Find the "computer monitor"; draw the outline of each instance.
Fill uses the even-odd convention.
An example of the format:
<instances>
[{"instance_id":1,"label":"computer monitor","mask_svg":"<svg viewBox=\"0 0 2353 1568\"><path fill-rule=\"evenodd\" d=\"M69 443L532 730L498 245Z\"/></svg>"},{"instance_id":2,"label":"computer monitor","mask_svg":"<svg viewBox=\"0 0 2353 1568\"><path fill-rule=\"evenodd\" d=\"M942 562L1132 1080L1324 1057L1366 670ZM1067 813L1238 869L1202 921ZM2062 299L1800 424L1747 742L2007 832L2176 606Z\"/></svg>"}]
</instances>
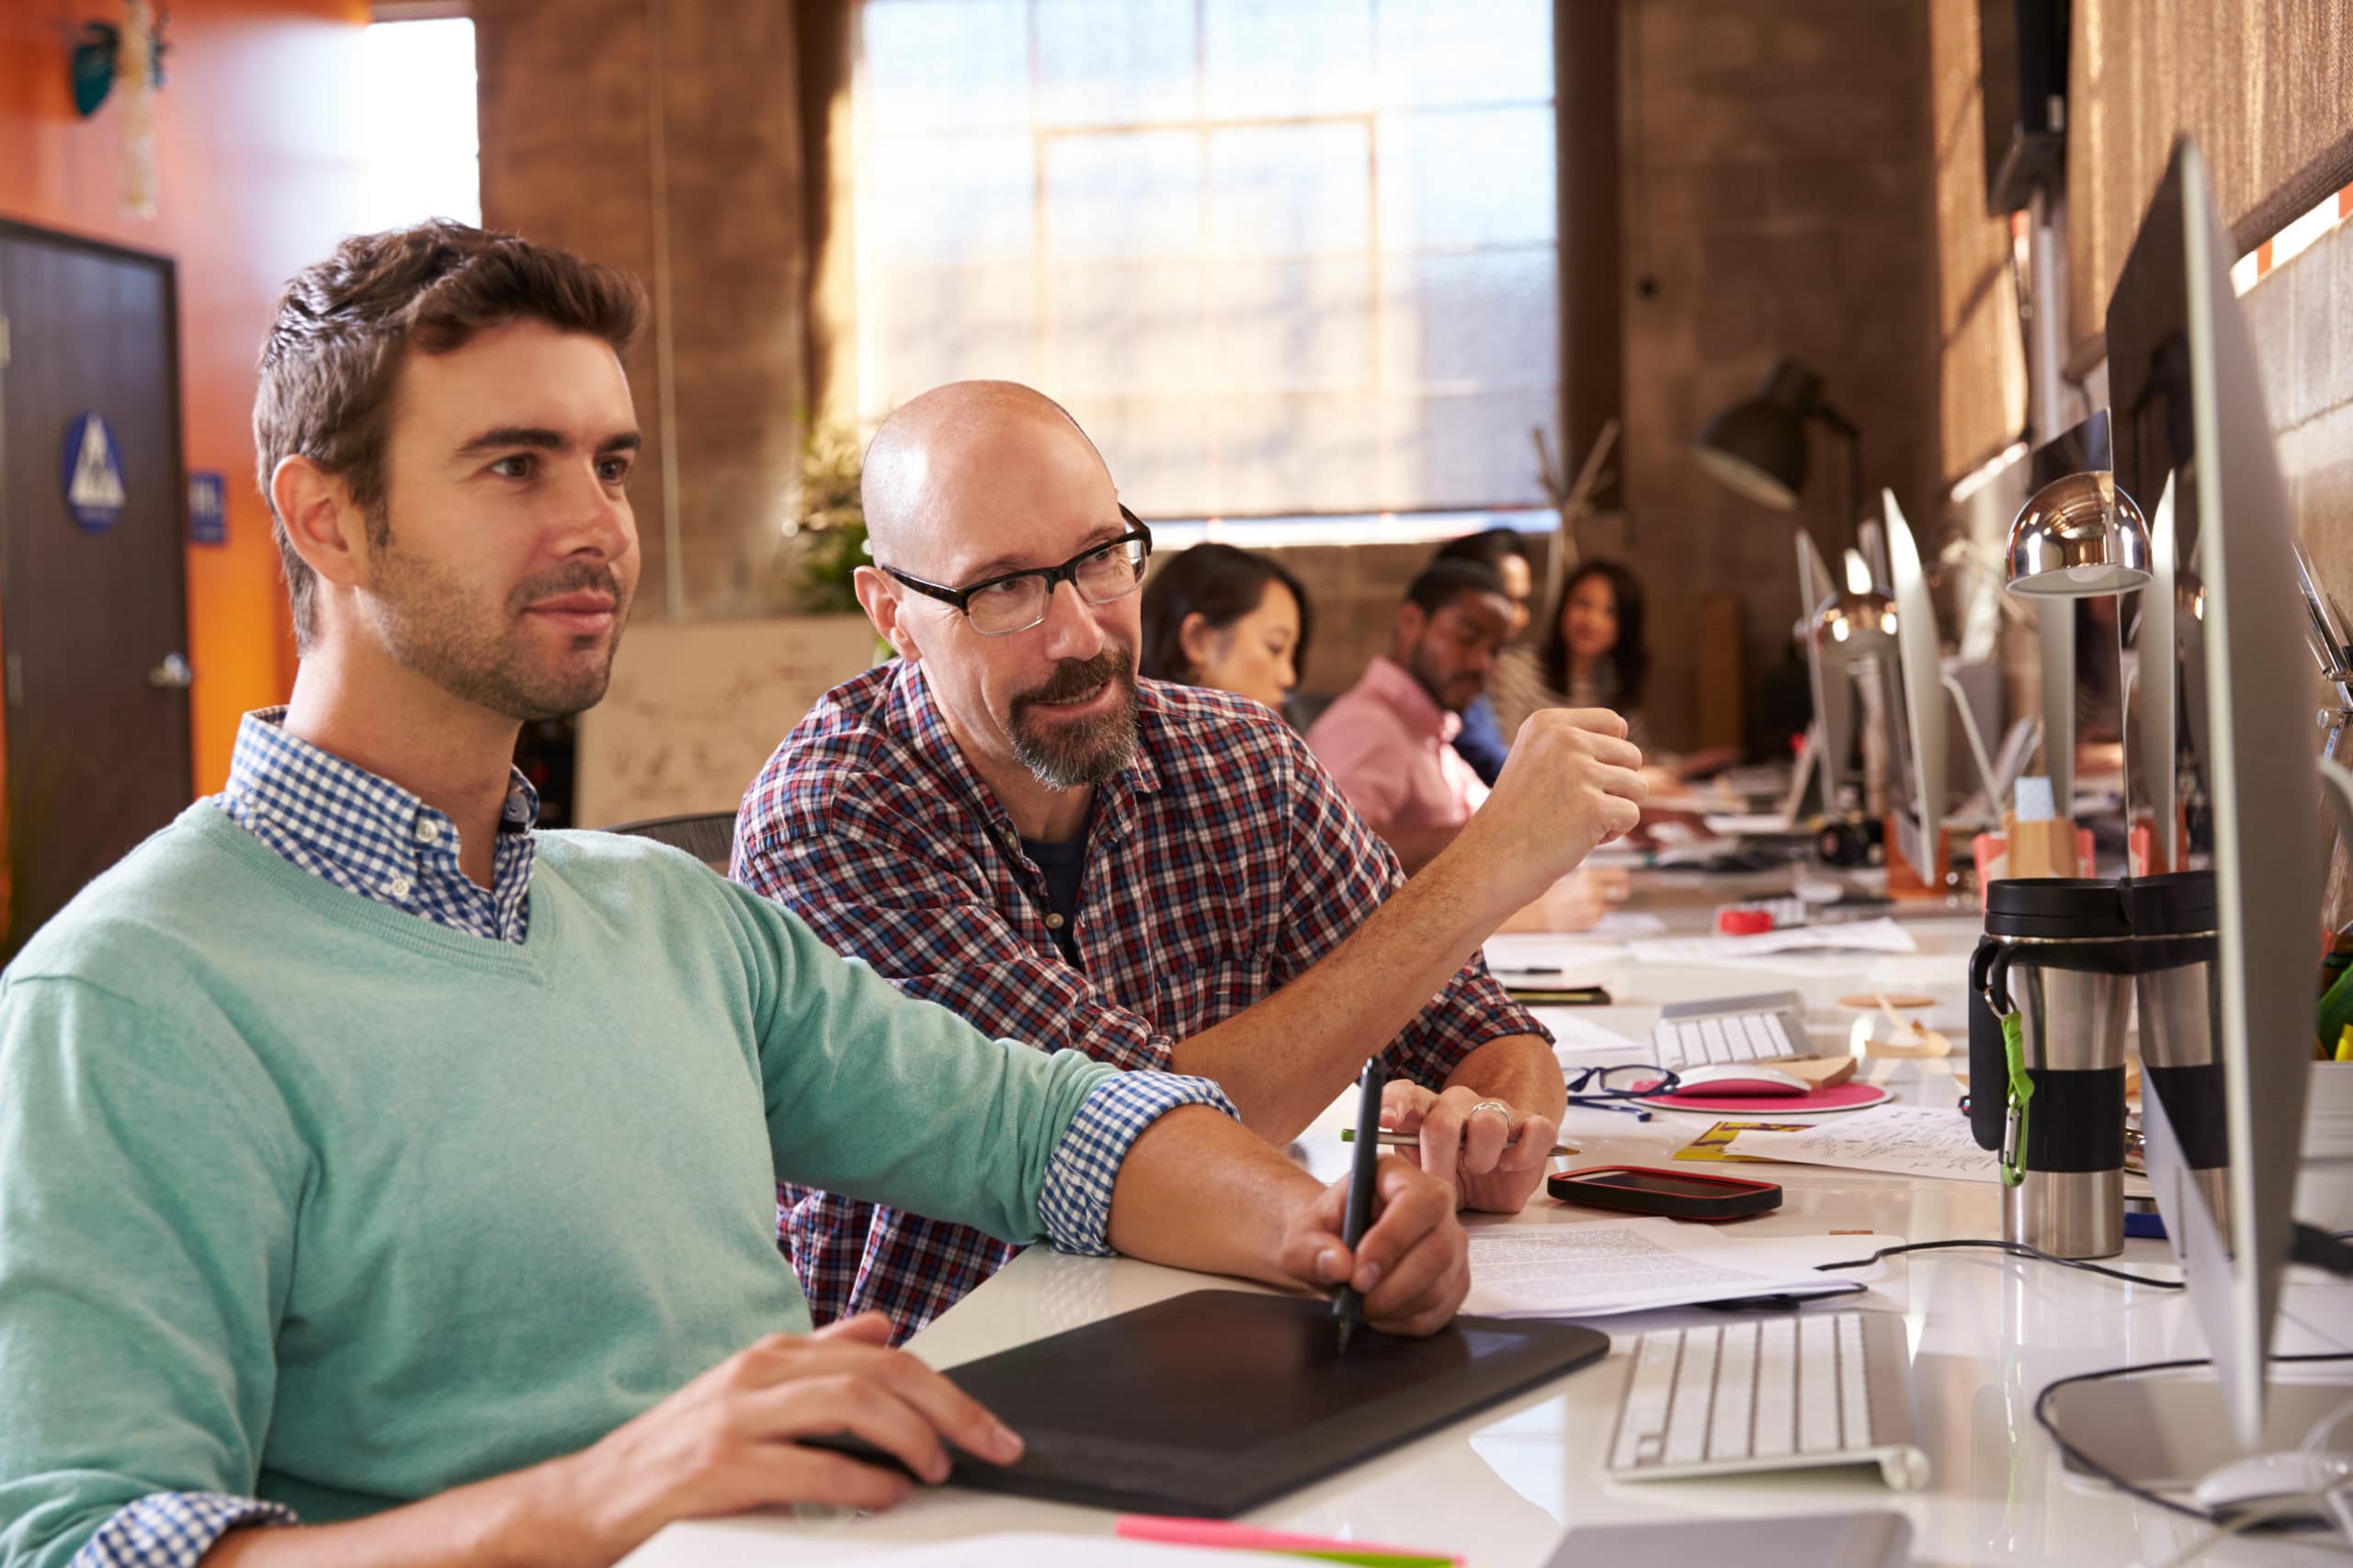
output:
<instances>
[{"instance_id":1,"label":"computer monitor","mask_svg":"<svg viewBox=\"0 0 2353 1568\"><path fill-rule=\"evenodd\" d=\"M2218 903L2217 954L2209 992L2212 1051L2221 1085L2228 1163L2219 1180L2199 1181L2172 1131L2212 1111L2211 1106L2171 1105L2168 1089L2153 1089L2143 1103L2150 1172L2239 1443L2251 1449L2262 1440L2268 1359L2279 1282L2292 1238L2292 1198L2314 1027L2312 958L2322 892L2312 676L2295 569L2293 526L2252 344L2228 274L2235 254L2215 210L2207 169L2193 142L2180 141L2128 256L2106 319L2118 483L2147 510L2171 492L2169 528L2175 573L2194 572L2203 592L2173 594L2187 731L2182 783L2200 802L2191 812L2190 861L2210 860Z\"/></svg>"},{"instance_id":2,"label":"computer monitor","mask_svg":"<svg viewBox=\"0 0 2353 1568\"><path fill-rule=\"evenodd\" d=\"M2176 476L2167 473L2153 506L2145 509L2151 534L2151 581L2139 594L2138 623L2134 631L2136 698L2128 704L2131 710L2131 726L2140 755L2144 796L2152 819L2153 869L2165 873L2183 869L2183 840L2177 825L2178 801L2179 614L2183 580L2175 517Z\"/></svg>"},{"instance_id":3,"label":"computer monitor","mask_svg":"<svg viewBox=\"0 0 2353 1568\"><path fill-rule=\"evenodd\" d=\"M1795 531L1800 594L1800 622L1814 710L1814 722L1809 732L1809 751L1816 759L1814 772L1820 786L1823 814L1833 817L1839 812L1844 773L1854 742L1853 692L1843 672L1827 669L1809 633L1814 608L1832 594L1834 586L1828 570L1808 534L1802 528Z\"/></svg>"},{"instance_id":4,"label":"computer monitor","mask_svg":"<svg viewBox=\"0 0 2353 1568\"><path fill-rule=\"evenodd\" d=\"M1908 809L1894 812L1899 852L1930 888L1941 888L1947 868L1938 861L1938 841L1949 779L1941 646L1927 578L1915 539L1892 491L1882 491L1892 595L1897 613L1897 666L1909 753Z\"/></svg>"}]
</instances>

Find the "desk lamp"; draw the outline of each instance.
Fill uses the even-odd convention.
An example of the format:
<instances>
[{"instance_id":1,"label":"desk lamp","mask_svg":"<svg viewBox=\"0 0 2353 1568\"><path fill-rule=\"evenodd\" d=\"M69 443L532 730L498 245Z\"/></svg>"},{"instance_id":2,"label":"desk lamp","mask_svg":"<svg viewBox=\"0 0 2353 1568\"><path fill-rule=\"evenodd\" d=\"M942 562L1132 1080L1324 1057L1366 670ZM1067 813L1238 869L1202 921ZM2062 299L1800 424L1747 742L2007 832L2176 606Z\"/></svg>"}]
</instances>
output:
<instances>
[{"instance_id":1,"label":"desk lamp","mask_svg":"<svg viewBox=\"0 0 2353 1568\"><path fill-rule=\"evenodd\" d=\"M1785 358L1775 364L1758 392L1722 410L1702 428L1695 443L1695 456L1704 471L1737 494L1779 512L1794 510L1806 478L1809 453L1806 424L1824 424L1845 438L1848 450L1848 493L1845 517L1851 527L1859 511L1861 472L1859 428L1820 397L1822 380L1818 372Z\"/></svg>"},{"instance_id":2,"label":"desk lamp","mask_svg":"<svg viewBox=\"0 0 2353 1568\"><path fill-rule=\"evenodd\" d=\"M2151 583L2151 530L2140 506L2116 484L2113 472L2103 469L2077 472L2050 481L2030 497L2013 522L2006 557L2006 587L2013 596L2051 601L2119 596ZM2045 758L2054 782L2068 780L2071 788L2057 801L2061 817L2071 817L2073 756ZM2043 618L2042 637L2075 635L2072 612ZM2123 616L2118 616L2120 726L2123 722Z\"/></svg>"},{"instance_id":3,"label":"desk lamp","mask_svg":"<svg viewBox=\"0 0 2353 1568\"><path fill-rule=\"evenodd\" d=\"M2112 472L2100 471L2072 473L2046 484L2029 500L2013 523L2006 555L2006 587L2013 595L2073 598L2111 596L2140 588L2150 581L2150 526L2136 502L2116 486Z\"/></svg>"},{"instance_id":4,"label":"desk lamp","mask_svg":"<svg viewBox=\"0 0 2353 1568\"><path fill-rule=\"evenodd\" d=\"M1873 584L1870 569L1859 551L1849 549L1844 552L1845 586L1824 598L1812 612L1810 632L1813 649L1825 668L1825 681L1850 674L1856 683L1864 714L1863 735L1866 811L1876 819L1885 815L1888 782L1885 687L1881 656L1893 649L1899 619L1892 597Z\"/></svg>"},{"instance_id":5,"label":"desk lamp","mask_svg":"<svg viewBox=\"0 0 2353 1568\"><path fill-rule=\"evenodd\" d=\"M1858 664L1883 653L1891 646L1898 622L1893 599L1872 583L1870 571L1859 551L1850 549L1845 552L1846 586L1824 600L1815 609L1812 634L1824 656L1835 664Z\"/></svg>"},{"instance_id":6,"label":"desk lamp","mask_svg":"<svg viewBox=\"0 0 2353 1568\"><path fill-rule=\"evenodd\" d=\"M1795 510L1809 468L1808 422L1823 423L1845 438L1848 448L1847 522L1852 527L1859 503L1861 477L1859 428L1821 398L1821 376L1792 359L1777 360L1757 392L1727 407L1704 425L1694 444L1694 454L1703 471L1736 494L1778 512ZM1801 585L1799 638L1807 653L1815 712L1810 730L1810 752L1818 757L1824 812L1838 812L1848 716L1846 682L1827 677L1814 635L1816 610L1833 592L1828 574L1804 529L1797 529ZM1846 624L1847 637L1862 630L1860 620ZM1844 649L1846 638L1834 635L1831 645Z\"/></svg>"}]
</instances>

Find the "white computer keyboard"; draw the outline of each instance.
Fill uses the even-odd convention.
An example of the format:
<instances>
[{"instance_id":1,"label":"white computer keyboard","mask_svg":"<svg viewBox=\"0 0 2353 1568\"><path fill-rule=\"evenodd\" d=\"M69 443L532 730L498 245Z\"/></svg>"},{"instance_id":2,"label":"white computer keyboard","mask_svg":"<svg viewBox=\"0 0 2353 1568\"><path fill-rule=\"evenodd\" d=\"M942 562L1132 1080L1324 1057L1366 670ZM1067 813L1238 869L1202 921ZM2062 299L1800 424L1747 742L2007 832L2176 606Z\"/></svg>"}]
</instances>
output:
<instances>
[{"instance_id":1,"label":"white computer keyboard","mask_svg":"<svg viewBox=\"0 0 2353 1568\"><path fill-rule=\"evenodd\" d=\"M1654 1028L1653 1041L1658 1064L1676 1071L1702 1065L1788 1060L1810 1054L1810 1040L1791 1040L1784 1017L1776 1012L1747 1012L1688 1019L1661 1019Z\"/></svg>"},{"instance_id":2,"label":"white computer keyboard","mask_svg":"<svg viewBox=\"0 0 2353 1568\"><path fill-rule=\"evenodd\" d=\"M1619 1480L1661 1479L1876 1461L1889 1485L1906 1490L1927 1483L1927 1460L1915 1443L1903 1318L1891 1312L1841 1312L1752 1319L1643 1335L1635 1341L1630 1380L1620 1403L1607 1468Z\"/></svg>"}]
</instances>

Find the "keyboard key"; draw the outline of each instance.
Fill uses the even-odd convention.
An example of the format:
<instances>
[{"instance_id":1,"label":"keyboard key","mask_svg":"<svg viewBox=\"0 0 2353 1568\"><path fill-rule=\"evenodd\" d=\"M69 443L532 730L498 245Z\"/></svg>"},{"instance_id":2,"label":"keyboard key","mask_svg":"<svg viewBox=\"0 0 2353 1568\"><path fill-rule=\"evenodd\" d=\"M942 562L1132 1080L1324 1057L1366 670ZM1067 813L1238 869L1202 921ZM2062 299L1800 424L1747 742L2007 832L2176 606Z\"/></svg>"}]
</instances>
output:
<instances>
[{"instance_id":1,"label":"keyboard key","mask_svg":"<svg viewBox=\"0 0 2353 1568\"><path fill-rule=\"evenodd\" d=\"M1766 1321L1761 1326L1756 1365L1756 1415L1754 1422L1752 1453L1756 1457L1787 1457L1796 1451L1795 1380L1796 1376L1796 1320L1782 1318Z\"/></svg>"},{"instance_id":2,"label":"keyboard key","mask_svg":"<svg viewBox=\"0 0 2353 1568\"><path fill-rule=\"evenodd\" d=\"M1760 1015L1767 1033L1779 1057L1791 1057L1800 1054L1790 1040L1779 1015Z\"/></svg>"},{"instance_id":3,"label":"keyboard key","mask_svg":"<svg viewBox=\"0 0 2353 1568\"><path fill-rule=\"evenodd\" d=\"M1713 1460L1744 1459L1750 1453L1751 1427L1756 1398L1756 1373L1758 1324L1745 1322L1722 1330L1718 1357L1715 1396L1711 1417L1707 1457Z\"/></svg>"},{"instance_id":4,"label":"keyboard key","mask_svg":"<svg viewBox=\"0 0 2353 1568\"><path fill-rule=\"evenodd\" d=\"M1797 1443L1802 1453L1829 1452L1840 1449L1838 1396L1836 1385L1837 1352L1835 1324L1827 1316L1801 1317L1796 1377L1799 1419Z\"/></svg>"},{"instance_id":5,"label":"keyboard key","mask_svg":"<svg viewBox=\"0 0 2353 1568\"><path fill-rule=\"evenodd\" d=\"M1839 1375L1839 1389L1844 1446L1853 1448L1868 1446L1873 1441L1870 1411L1868 1360L1864 1347L1864 1321L1859 1314L1842 1313L1836 1316Z\"/></svg>"},{"instance_id":6,"label":"keyboard key","mask_svg":"<svg viewBox=\"0 0 2353 1568\"><path fill-rule=\"evenodd\" d=\"M1711 1064L1726 1063L1733 1060L1728 1038L1724 1028L1725 1020L1719 1017L1701 1020L1701 1029L1705 1046L1705 1061Z\"/></svg>"},{"instance_id":7,"label":"keyboard key","mask_svg":"<svg viewBox=\"0 0 2353 1568\"><path fill-rule=\"evenodd\" d=\"M1664 1461L1672 1464L1696 1463L1705 1456L1711 1406L1715 1388L1719 1330L1694 1330L1685 1331L1682 1357L1668 1413Z\"/></svg>"},{"instance_id":8,"label":"keyboard key","mask_svg":"<svg viewBox=\"0 0 2353 1568\"><path fill-rule=\"evenodd\" d=\"M1642 1336L1637 1343L1629 1386L1624 1396L1611 1468L1632 1469L1644 1462L1655 1462L1666 1420L1681 1346L1680 1336L1672 1333L1654 1333Z\"/></svg>"}]
</instances>

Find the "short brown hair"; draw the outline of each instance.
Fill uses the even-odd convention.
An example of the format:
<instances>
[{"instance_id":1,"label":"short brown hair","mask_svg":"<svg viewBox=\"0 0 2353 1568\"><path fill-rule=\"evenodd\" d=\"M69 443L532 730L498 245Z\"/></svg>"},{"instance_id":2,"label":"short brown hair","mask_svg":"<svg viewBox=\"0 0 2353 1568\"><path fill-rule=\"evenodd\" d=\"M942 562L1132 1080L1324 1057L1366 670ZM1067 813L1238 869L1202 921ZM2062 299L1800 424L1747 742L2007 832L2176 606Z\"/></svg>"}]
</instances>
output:
<instances>
[{"instance_id":1,"label":"short brown hair","mask_svg":"<svg viewBox=\"0 0 2353 1568\"><path fill-rule=\"evenodd\" d=\"M624 354L644 313L642 296L634 281L614 269L510 235L438 220L402 229L347 238L326 258L290 280L261 352L254 425L260 487L269 503L290 594L298 653L308 653L314 631L314 575L294 549L271 493L271 477L280 460L299 454L345 481L355 503L369 511L371 538L381 540L387 528L384 463L392 395L408 350L438 355L460 348L479 332L518 320L540 320L561 330L597 335Z\"/></svg>"}]
</instances>

